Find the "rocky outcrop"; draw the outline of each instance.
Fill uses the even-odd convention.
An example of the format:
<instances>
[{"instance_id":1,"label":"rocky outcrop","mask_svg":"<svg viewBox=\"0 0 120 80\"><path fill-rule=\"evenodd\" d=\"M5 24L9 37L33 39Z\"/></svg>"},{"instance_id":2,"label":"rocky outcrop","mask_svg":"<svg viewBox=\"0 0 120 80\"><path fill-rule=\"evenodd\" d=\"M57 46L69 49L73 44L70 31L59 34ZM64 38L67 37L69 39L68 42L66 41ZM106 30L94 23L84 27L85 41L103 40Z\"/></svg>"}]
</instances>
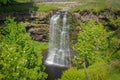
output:
<instances>
[{"instance_id":1,"label":"rocky outcrop","mask_svg":"<svg viewBox=\"0 0 120 80\"><path fill-rule=\"evenodd\" d=\"M30 24L26 26L27 33L28 32L29 32L31 37L33 38L31 39L38 41L42 41L47 42L49 38L48 39L49 35L49 23L50 17L56 12L54 11L49 11L48 13L44 14L45 15L38 13L40 12L33 12L30 14L25 12L19 13L17 12L7 13L0 15L0 24L3 23L4 19L5 21L6 16L10 15L11 16L16 17L16 20L25 21L29 22ZM77 34L81 29L78 24L79 22L79 21L84 23L85 22L93 20L93 21L97 22L101 22L105 25L108 25L108 22L109 18L114 19L119 19L120 17L120 11L113 11L109 9L107 9L99 12L95 12L92 10L76 11L78 12L70 13L69 16L70 18L67 20L71 21L69 23L71 27L71 32L70 37L71 35L71 40L76 40L77 38ZM34 26L32 23L32 22L35 24Z\"/></svg>"},{"instance_id":2,"label":"rocky outcrop","mask_svg":"<svg viewBox=\"0 0 120 80\"><path fill-rule=\"evenodd\" d=\"M99 22L106 26L107 27L111 29L113 29L109 23L110 21L108 20L112 19L115 20L116 19L120 19L120 11L113 11L110 9L105 9L105 10L98 12L94 12L96 11L90 10L78 11L71 13L70 17L71 15L72 17L69 22L70 22L71 30L70 35L71 39L70 39L73 44L77 42L76 39L77 41L78 32L82 30L81 27L81 25L79 24L91 21L95 21L96 23Z\"/></svg>"},{"instance_id":3,"label":"rocky outcrop","mask_svg":"<svg viewBox=\"0 0 120 80\"><path fill-rule=\"evenodd\" d=\"M113 19L117 19L120 18L120 11L117 11L115 12L109 9L105 9L105 10L99 12L95 12L92 10L88 11L90 10L85 10L81 12L79 11L72 14L72 15L75 19L76 21L80 20L82 22L91 21L92 20L96 22L104 22L109 18Z\"/></svg>"},{"instance_id":4,"label":"rocky outcrop","mask_svg":"<svg viewBox=\"0 0 120 80\"><path fill-rule=\"evenodd\" d=\"M30 35L32 39L40 42L40 41L45 42L49 41L48 40L48 32L49 34L48 25L47 24L43 24L36 27L34 26L27 26L26 29L29 34L30 32Z\"/></svg>"},{"instance_id":5,"label":"rocky outcrop","mask_svg":"<svg viewBox=\"0 0 120 80\"><path fill-rule=\"evenodd\" d=\"M86 10L81 12L75 12L68 16L72 17L69 19L70 21L71 30L69 31L71 31L70 34L71 39L69 39L74 41L75 43L77 39L77 35L78 33L81 29L79 25L78 26L79 21L84 22L82 23L89 21L93 20L93 21L97 22L101 22L105 25L109 24L108 23L108 19L110 18L112 19L116 19L120 18L120 11L114 12L111 10L107 9L102 11L98 13L97 13L91 10L91 11ZM26 27L27 31L28 32L29 32L31 37L33 38L31 39L38 41L42 41L47 42L49 38L48 39L49 35L49 21L50 17L53 13L54 12L50 12L51 15L50 16L45 18L42 20L36 19L35 22L37 22L37 20L39 25L36 26L32 25L31 26L29 25Z\"/></svg>"},{"instance_id":6,"label":"rocky outcrop","mask_svg":"<svg viewBox=\"0 0 120 80\"><path fill-rule=\"evenodd\" d=\"M7 16L15 17L17 21L25 21L38 20L42 21L43 20L47 18L54 13L54 11L50 11L46 13L43 13L36 11L32 12L16 12L2 13L0 15L0 21L5 21Z\"/></svg>"}]
</instances>

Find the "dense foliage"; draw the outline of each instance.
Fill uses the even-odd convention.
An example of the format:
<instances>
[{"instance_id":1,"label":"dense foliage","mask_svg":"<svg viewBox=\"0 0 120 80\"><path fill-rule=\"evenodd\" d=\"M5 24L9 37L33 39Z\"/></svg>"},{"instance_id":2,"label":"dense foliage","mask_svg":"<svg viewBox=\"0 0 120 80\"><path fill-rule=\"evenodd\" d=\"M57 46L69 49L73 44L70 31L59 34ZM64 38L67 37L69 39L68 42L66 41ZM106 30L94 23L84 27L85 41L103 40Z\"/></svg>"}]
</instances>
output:
<instances>
[{"instance_id":1,"label":"dense foliage","mask_svg":"<svg viewBox=\"0 0 120 80\"><path fill-rule=\"evenodd\" d=\"M89 80L107 80L106 78L107 76L107 72L108 74L107 70L107 66L105 62L101 63L97 63L96 61L96 63L89 67L88 66ZM62 77L60 77L62 78L57 80L86 80L86 76L84 70L85 69L78 69L74 67L72 68L71 68L64 72Z\"/></svg>"},{"instance_id":2,"label":"dense foliage","mask_svg":"<svg viewBox=\"0 0 120 80\"><path fill-rule=\"evenodd\" d=\"M40 43L32 41L30 37L26 32L24 25L15 22L14 19L12 19L8 17L6 21L5 22L5 26L2 27L0 35L0 67L0 79L5 80L45 80L47 78L47 74L45 73L44 72L45 68L42 64L42 56L41 52L42 50L47 48L46 44L44 43Z\"/></svg>"},{"instance_id":3,"label":"dense foliage","mask_svg":"<svg viewBox=\"0 0 120 80\"><path fill-rule=\"evenodd\" d=\"M72 67L74 68L71 68L64 72L62 78L60 79L57 80L85 80L85 77L84 70L77 70L79 69Z\"/></svg>"},{"instance_id":4,"label":"dense foliage","mask_svg":"<svg viewBox=\"0 0 120 80\"><path fill-rule=\"evenodd\" d=\"M118 20L114 20L110 19L109 21L109 25L112 25L112 30L110 27L106 27L99 23L91 22L81 23L80 25L82 29L79 33L78 36L77 42L78 43L74 44L73 48L77 53L75 57L73 59L73 64L78 68L71 68L64 72L60 80L95 80L119 80L120 72L120 64L119 66L120 60L120 37L119 33L120 31L119 18ZM84 63L86 63L86 67L84 67ZM88 74L85 73L87 72Z\"/></svg>"},{"instance_id":5,"label":"dense foliage","mask_svg":"<svg viewBox=\"0 0 120 80\"><path fill-rule=\"evenodd\" d=\"M95 61L101 57L105 57L106 53L105 55L108 45L107 40L107 33L103 26L100 24L96 24L93 22L89 22L89 23L82 25L83 30L80 32L79 31L78 38L78 42L75 44L74 49L74 51L75 49L78 53L75 58L76 59L78 60L74 60L74 63L78 65L79 64L78 59L86 59L90 65L91 64L95 62Z\"/></svg>"}]
</instances>

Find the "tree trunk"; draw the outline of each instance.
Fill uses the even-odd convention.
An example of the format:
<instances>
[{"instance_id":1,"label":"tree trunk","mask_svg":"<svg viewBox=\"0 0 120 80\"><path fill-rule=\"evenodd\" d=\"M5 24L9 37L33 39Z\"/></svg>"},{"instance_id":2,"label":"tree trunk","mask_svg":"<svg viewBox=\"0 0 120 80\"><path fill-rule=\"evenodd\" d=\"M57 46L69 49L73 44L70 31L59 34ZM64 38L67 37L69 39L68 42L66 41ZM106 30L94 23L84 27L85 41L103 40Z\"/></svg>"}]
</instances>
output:
<instances>
[{"instance_id":1,"label":"tree trunk","mask_svg":"<svg viewBox=\"0 0 120 80\"><path fill-rule=\"evenodd\" d=\"M90 80L89 77L89 76L86 66L86 62L84 60L83 66L84 64L84 69L86 77L86 80Z\"/></svg>"}]
</instances>

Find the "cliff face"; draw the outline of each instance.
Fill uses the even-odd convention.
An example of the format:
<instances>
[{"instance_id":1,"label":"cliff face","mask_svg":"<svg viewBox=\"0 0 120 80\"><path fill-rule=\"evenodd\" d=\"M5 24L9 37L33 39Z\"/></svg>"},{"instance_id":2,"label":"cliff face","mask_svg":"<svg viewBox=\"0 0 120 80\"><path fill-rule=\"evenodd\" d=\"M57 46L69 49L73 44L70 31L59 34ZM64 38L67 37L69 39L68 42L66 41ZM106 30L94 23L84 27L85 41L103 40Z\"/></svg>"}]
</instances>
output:
<instances>
[{"instance_id":1,"label":"cliff face","mask_svg":"<svg viewBox=\"0 0 120 80\"><path fill-rule=\"evenodd\" d=\"M69 40L73 40L73 41L77 39L77 35L78 33L81 29L79 25L78 26L79 22L80 22L84 23L92 20L93 21L102 23L104 25L109 27L110 29L111 27L111 25L109 23L109 19L111 19L115 20L120 18L120 14L119 14L120 12L119 11L115 12L108 9L104 10L98 13L96 13L93 11L92 10L90 11L87 10L87 11L76 12L72 13L69 14L69 18L70 30L71 31L70 34L71 34L70 37L71 39ZM27 25L27 30L31 35L32 39L39 41L48 41L49 37L49 25L50 21L49 23L50 18L54 12L51 14L49 14L49 18L47 15L43 20L40 20L38 21L39 25L35 26L31 24L28 26ZM37 19L34 21L37 22ZM36 24L35 22L34 24Z\"/></svg>"},{"instance_id":2,"label":"cliff face","mask_svg":"<svg viewBox=\"0 0 120 80\"><path fill-rule=\"evenodd\" d=\"M34 40L42 42L48 42L49 36L49 25L50 17L57 11L48 11L50 12L46 13L46 15L40 14L38 16L36 12L35 15L30 14L25 12L24 13L22 12L17 13L19 12L6 13L1 15L0 16L0 24L1 24L5 21L6 17L7 16L9 15L17 18L15 19L18 21L23 21L29 23L26 26L26 30L29 34L30 33L31 38ZM69 21L71 33L69 34L71 34L70 37L71 39L69 40L74 40L72 41L76 42L75 40L77 39L77 35L78 33L81 29L79 25L78 26L79 22L80 22L84 23L92 20L93 21L97 22L101 22L103 25L108 26L108 27L113 29L109 23L109 19L111 19L115 20L120 18L120 11L113 11L109 9L104 9L106 10L101 11L98 13L95 12L91 10L87 11L89 10L74 12L69 14Z\"/></svg>"}]
</instances>

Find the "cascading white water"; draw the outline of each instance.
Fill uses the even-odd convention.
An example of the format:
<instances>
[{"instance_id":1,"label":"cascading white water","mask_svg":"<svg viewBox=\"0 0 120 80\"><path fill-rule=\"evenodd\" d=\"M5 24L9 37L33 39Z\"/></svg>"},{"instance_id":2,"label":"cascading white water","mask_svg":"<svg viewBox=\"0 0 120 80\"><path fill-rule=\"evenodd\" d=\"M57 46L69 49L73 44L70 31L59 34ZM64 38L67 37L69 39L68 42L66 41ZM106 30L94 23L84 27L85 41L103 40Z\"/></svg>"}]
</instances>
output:
<instances>
[{"instance_id":1,"label":"cascading white water","mask_svg":"<svg viewBox=\"0 0 120 80\"><path fill-rule=\"evenodd\" d=\"M64 26L60 27L58 21L60 18L60 14L58 11L56 14L51 17L50 23L50 27L49 42L49 52L46 60L45 61L46 64L61 66L70 66L71 64L70 52L69 41L69 25L67 23L67 12L64 13L63 20L63 25Z\"/></svg>"}]
</instances>

